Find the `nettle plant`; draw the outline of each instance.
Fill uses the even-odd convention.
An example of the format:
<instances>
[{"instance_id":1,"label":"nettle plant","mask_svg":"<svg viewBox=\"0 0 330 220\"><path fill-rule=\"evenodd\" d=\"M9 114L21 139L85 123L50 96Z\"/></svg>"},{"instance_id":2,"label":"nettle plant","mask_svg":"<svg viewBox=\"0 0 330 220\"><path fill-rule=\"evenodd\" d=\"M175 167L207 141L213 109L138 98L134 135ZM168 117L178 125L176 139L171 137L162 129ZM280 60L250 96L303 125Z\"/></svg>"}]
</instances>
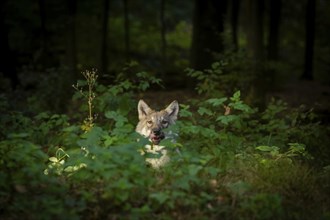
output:
<instances>
[{"instance_id":1,"label":"nettle plant","mask_svg":"<svg viewBox=\"0 0 330 220\"><path fill-rule=\"evenodd\" d=\"M212 97L205 100L193 100L190 104L181 105L181 111L180 115L182 119L178 122L182 128L180 131L182 142L199 151L213 156L211 160L223 165L220 161L224 161L228 155L231 157L236 154L245 154L248 152L267 158L263 161L270 160L280 160L280 158L292 158L292 157L309 159L313 158L307 152L304 143L305 139L300 135L308 128L317 124L311 123L315 115L310 111L289 109L285 103L279 100L272 100L265 110L261 112L257 109L249 106L242 101L240 91L235 92L231 98L221 96L221 90L217 81L222 74L220 70L224 64L215 63L210 70L204 71L199 71L189 70L189 75L197 79L199 83L196 88L198 92L206 97ZM197 106L197 112L190 111L190 105ZM301 129L305 122L308 127ZM210 80L211 86L206 86ZM273 157L268 157L267 152ZM194 135L194 139L190 138Z\"/></svg>"},{"instance_id":2,"label":"nettle plant","mask_svg":"<svg viewBox=\"0 0 330 220\"><path fill-rule=\"evenodd\" d=\"M207 148L212 149L219 148L223 149L226 148L237 149L238 145L237 144L242 137L241 132L245 131L247 124L246 120L256 111L242 102L240 98L240 93L238 90L232 97L212 98L197 103L198 108L196 113L189 111L190 105L181 105L181 117L188 119L184 120L178 122L184 127L180 132L180 134L189 136L198 134L199 136L190 142L200 143L200 149Z\"/></svg>"},{"instance_id":3,"label":"nettle plant","mask_svg":"<svg viewBox=\"0 0 330 220\"><path fill-rule=\"evenodd\" d=\"M188 76L196 80L197 84L196 89L199 94L203 94L209 97L219 97L232 94L233 88L247 93L252 83L256 73L254 69L254 65L252 61L243 51L235 52L228 51L226 54L217 56L218 61L214 62L210 67L203 70L197 70L190 68L184 69Z\"/></svg>"}]
</instances>

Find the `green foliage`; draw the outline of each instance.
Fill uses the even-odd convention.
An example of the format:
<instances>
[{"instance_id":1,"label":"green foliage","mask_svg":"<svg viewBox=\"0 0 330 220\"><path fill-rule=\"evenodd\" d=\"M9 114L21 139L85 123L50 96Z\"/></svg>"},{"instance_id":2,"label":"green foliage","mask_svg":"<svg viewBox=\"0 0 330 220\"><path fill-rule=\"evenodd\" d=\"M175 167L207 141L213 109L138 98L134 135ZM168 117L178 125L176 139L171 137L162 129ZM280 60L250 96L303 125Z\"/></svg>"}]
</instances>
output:
<instances>
[{"instance_id":1,"label":"green foliage","mask_svg":"<svg viewBox=\"0 0 330 220\"><path fill-rule=\"evenodd\" d=\"M24 137L17 136L0 142L0 173L1 177L0 184L0 194L1 214L5 218L20 218L23 216L30 219L46 219L59 218L65 213L68 218L72 219L77 217L76 212L81 208L80 204L80 199L75 199L68 193L69 189L69 184L62 184L60 179L43 175L43 170L46 166L47 156L41 149L40 146L34 144L28 141L23 140ZM71 211L76 208L78 210Z\"/></svg>"},{"instance_id":2,"label":"green foliage","mask_svg":"<svg viewBox=\"0 0 330 220\"><path fill-rule=\"evenodd\" d=\"M203 71L198 71L191 69L190 68L186 69L187 75L191 77L196 78L199 82L197 85L196 90L197 90L199 94L204 93L207 95L211 95L212 93L216 91L217 92L221 91L221 84L223 83L219 83L224 67L228 64L225 62L216 62L212 64L211 69L207 69Z\"/></svg>"},{"instance_id":3,"label":"green foliage","mask_svg":"<svg viewBox=\"0 0 330 220\"><path fill-rule=\"evenodd\" d=\"M27 218L34 219L55 219L60 218L73 219L84 218L88 219L113 218L207 219L322 219L329 215L330 202L327 196L330 191L328 154L326 143L329 143L328 128L317 121L317 116L311 111L307 111L303 108L289 109L284 102L273 100L264 111L260 112L242 101L240 90L229 97L217 96L191 101L180 105L180 120L171 128L178 131L179 137L174 144L169 139L162 142L167 147L171 160L168 165L156 170L147 166L145 160L149 155L140 153L149 141L134 132L137 100L133 99L133 95L144 91L154 84L159 84L160 80L144 72L139 72L132 77L131 68L134 63L123 70L115 85L104 86L95 82L91 90L77 90L73 103L78 103L79 107L72 115L62 115L43 112L28 117L22 113L8 111L8 106L5 98L0 99L1 112L0 149L0 216L5 219ZM93 116L93 124L87 129L83 127L86 117ZM80 88L89 83L81 81ZM93 104L89 105L91 93ZM180 154L175 149L180 148Z\"/></svg>"},{"instance_id":4,"label":"green foliage","mask_svg":"<svg viewBox=\"0 0 330 220\"><path fill-rule=\"evenodd\" d=\"M197 81L196 89L199 94L203 94L209 97L220 97L225 95L229 95L233 89L245 91L243 92L246 93L249 91L251 84L253 80L256 75L253 63L244 52L230 52L230 51L218 57L218 61L217 61L212 64L210 69L200 70L196 70L189 68L186 69L187 75L193 78Z\"/></svg>"}]
</instances>

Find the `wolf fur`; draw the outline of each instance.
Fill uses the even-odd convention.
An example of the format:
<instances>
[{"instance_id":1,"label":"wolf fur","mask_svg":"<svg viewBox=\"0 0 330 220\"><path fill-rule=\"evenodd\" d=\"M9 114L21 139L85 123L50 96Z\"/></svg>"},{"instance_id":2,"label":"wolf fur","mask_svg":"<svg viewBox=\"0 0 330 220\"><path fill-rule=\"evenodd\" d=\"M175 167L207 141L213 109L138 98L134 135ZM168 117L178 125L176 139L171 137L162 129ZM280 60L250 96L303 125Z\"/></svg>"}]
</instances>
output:
<instances>
[{"instance_id":1,"label":"wolf fur","mask_svg":"<svg viewBox=\"0 0 330 220\"><path fill-rule=\"evenodd\" d=\"M160 111L156 111L151 109L143 100L140 100L138 104L138 109L139 121L136 128L136 132L137 132L150 140L151 145L145 145L145 152L157 155L162 155L158 158L147 158L146 161L149 164L154 168L159 168L165 165L170 159L167 151L165 146L158 145L163 139L168 138L175 136L171 131L165 133L163 129L167 128L172 125L176 122L179 110L179 106L177 101L173 101L168 107Z\"/></svg>"}]
</instances>

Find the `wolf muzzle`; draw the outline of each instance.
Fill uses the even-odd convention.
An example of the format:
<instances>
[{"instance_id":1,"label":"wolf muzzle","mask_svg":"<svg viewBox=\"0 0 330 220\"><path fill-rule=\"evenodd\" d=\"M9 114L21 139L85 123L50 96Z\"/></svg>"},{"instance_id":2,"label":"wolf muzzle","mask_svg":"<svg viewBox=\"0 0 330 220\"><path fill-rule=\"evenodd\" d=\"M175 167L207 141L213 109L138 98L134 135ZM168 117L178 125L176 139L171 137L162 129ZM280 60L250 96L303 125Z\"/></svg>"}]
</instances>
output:
<instances>
[{"instance_id":1,"label":"wolf muzzle","mask_svg":"<svg viewBox=\"0 0 330 220\"><path fill-rule=\"evenodd\" d=\"M150 138L153 144L158 145L162 139L163 140L165 137L164 131L163 133L162 130L158 128L155 128L151 130Z\"/></svg>"}]
</instances>

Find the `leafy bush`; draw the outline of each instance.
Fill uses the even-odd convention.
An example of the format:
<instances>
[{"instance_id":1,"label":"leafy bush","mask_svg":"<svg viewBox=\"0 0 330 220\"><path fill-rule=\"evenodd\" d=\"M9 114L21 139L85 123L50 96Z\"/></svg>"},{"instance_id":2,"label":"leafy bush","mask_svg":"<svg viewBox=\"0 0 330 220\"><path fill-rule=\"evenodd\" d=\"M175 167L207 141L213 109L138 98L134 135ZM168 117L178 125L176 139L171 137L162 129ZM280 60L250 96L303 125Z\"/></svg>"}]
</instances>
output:
<instances>
[{"instance_id":1,"label":"leafy bush","mask_svg":"<svg viewBox=\"0 0 330 220\"><path fill-rule=\"evenodd\" d=\"M196 80L197 84L196 90L200 94L204 94L208 97L212 96L215 97L220 97L225 96L231 94L233 89L240 90L247 94L250 90L254 79L257 73L256 73L254 61L251 60L245 52L241 51L235 52L229 50L223 54L217 55L218 61L214 62L211 67L202 71L189 68L185 70L188 76Z\"/></svg>"},{"instance_id":2,"label":"leafy bush","mask_svg":"<svg viewBox=\"0 0 330 220\"><path fill-rule=\"evenodd\" d=\"M322 160L315 161L321 152L326 152L325 143L329 142L327 127L317 122L317 117L313 112L302 109L289 109L285 103L273 100L264 111L260 112L241 101L241 92L237 91L230 97L215 96L191 101L180 105L180 119L174 127L180 135L175 144L166 140L161 143L167 146L171 157L170 163L161 169L155 170L145 165L145 156L139 152L149 141L134 132L136 118L134 94L144 91L153 84L159 84L160 80L144 72L136 74L139 80L126 76L124 70L115 85L105 86L97 83L95 71L86 72L86 81L77 82L74 102L79 108L68 116L43 112L29 117L21 113L8 111L5 97L1 101L2 111L0 140L0 216L5 219L12 219L24 217L30 219L47 219L62 218L71 219L154 218L167 219L171 218L214 219L320 219L329 216L330 202L327 195L330 191L328 155L323 155Z\"/></svg>"}]
</instances>

